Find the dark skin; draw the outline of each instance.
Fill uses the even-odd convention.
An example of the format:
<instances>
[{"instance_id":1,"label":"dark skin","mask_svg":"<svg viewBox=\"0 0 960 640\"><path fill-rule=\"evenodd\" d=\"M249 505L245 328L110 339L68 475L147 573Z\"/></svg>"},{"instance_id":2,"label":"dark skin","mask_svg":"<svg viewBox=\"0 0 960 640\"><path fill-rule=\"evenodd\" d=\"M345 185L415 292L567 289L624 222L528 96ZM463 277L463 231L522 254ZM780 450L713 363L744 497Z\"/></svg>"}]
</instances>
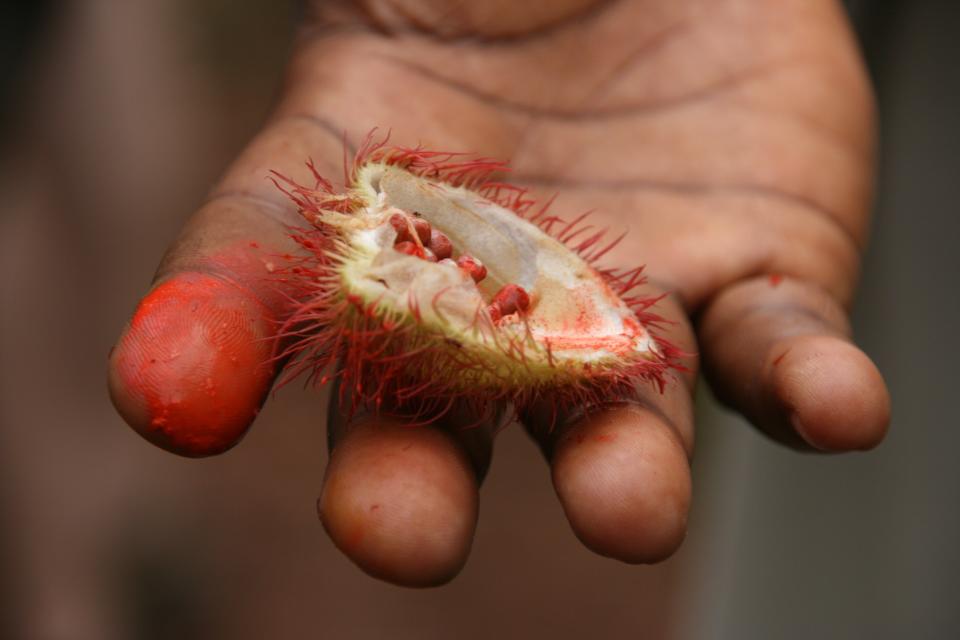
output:
<instances>
[{"instance_id":1,"label":"dark skin","mask_svg":"<svg viewBox=\"0 0 960 640\"><path fill-rule=\"evenodd\" d=\"M644 385L635 400L559 417L551 430L546 407L522 417L549 460L558 496L576 535L595 552L627 562L656 562L674 553L684 536L691 489L689 459L694 442L693 387L701 366L719 397L771 437L799 450L838 452L873 448L883 439L889 419L889 398L882 378L870 359L852 344L847 314L867 233L874 164L875 116L870 89L840 4L831 0L568 0L548 3L404 1L319 5L311 13L292 60L285 90L272 118L230 169L163 260L155 287L207 273L230 285L213 291L194 308L242 308L260 338L285 309L264 287L265 261L240 256L252 240L265 255L291 251L285 224L297 222L296 211L263 177L273 168L305 182L307 156L329 177L341 176L342 130L355 142L374 125L393 130L395 143L474 152L512 160L513 180L546 195L558 192L557 211L595 210L599 223L631 232L609 257L617 265L647 264L651 293L670 293L657 309L674 322L667 336L692 355L662 394ZM322 521L335 543L365 572L400 585L441 584L455 576L466 560L477 519L478 487L492 450L492 429L458 429L469 417L423 428L405 428L399 420L363 414L347 426L335 405L330 420L332 451L319 506ZM111 393L120 412L133 426L165 447L178 448L155 432L144 380L124 374L125 356L154 348L159 339L135 324L123 334L111 361ZM210 418L200 404L185 408L178 425L244 430L254 411ZM265 397L273 372L252 368L228 373L253 408ZM214 363L218 357L209 341L177 339L192 366ZM153 387L177 389L187 374L175 363L148 380Z\"/></svg>"}]
</instances>

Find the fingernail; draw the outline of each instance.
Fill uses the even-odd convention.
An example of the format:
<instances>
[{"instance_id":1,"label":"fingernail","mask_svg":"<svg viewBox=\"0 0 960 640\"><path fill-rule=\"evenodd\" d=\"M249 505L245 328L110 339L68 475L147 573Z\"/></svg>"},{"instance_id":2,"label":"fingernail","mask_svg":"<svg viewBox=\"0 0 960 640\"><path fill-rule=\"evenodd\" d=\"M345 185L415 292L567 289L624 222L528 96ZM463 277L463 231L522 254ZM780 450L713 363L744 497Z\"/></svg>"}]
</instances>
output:
<instances>
[{"instance_id":1,"label":"fingernail","mask_svg":"<svg viewBox=\"0 0 960 640\"><path fill-rule=\"evenodd\" d=\"M799 416L796 412L790 413L790 422L795 431L802 437L805 442L815 449L825 452L831 450L819 443L809 434Z\"/></svg>"}]
</instances>

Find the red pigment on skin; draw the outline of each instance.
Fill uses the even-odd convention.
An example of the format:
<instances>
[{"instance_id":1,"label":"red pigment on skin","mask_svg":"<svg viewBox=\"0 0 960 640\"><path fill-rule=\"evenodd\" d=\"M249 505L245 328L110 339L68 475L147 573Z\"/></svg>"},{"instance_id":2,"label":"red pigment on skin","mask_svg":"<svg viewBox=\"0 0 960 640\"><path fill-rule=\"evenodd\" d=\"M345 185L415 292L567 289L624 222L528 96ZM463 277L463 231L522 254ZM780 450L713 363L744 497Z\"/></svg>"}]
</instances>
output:
<instances>
[{"instance_id":1,"label":"red pigment on skin","mask_svg":"<svg viewBox=\"0 0 960 640\"><path fill-rule=\"evenodd\" d=\"M184 273L158 285L141 302L114 353L111 394L120 412L143 437L166 449L186 456L203 456L225 451L241 438L254 418L271 381L271 346L264 308L250 293L223 279L199 273Z\"/></svg>"},{"instance_id":2,"label":"red pigment on skin","mask_svg":"<svg viewBox=\"0 0 960 640\"><path fill-rule=\"evenodd\" d=\"M783 281L784 277L782 274L771 274L769 277L769 282L771 286L775 287L779 285Z\"/></svg>"},{"instance_id":3,"label":"red pigment on skin","mask_svg":"<svg viewBox=\"0 0 960 640\"><path fill-rule=\"evenodd\" d=\"M348 548L355 549L359 546L363 539L365 534L363 529L361 527L357 527L350 533L346 542L346 545Z\"/></svg>"}]
</instances>

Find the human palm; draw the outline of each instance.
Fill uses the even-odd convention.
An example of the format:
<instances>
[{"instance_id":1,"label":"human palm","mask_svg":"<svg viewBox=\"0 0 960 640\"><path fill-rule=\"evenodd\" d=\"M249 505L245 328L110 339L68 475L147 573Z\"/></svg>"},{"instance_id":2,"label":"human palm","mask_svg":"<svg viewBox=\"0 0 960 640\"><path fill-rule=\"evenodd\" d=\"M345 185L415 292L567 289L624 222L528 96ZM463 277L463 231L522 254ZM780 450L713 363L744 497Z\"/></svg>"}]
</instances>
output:
<instances>
[{"instance_id":1,"label":"human palm","mask_svg":"<svg viewBox=\"0 0 960 640\"><path fill-rule=\"evenodd\" d=\"M276 373L269 367L269 336L285 305L268 278L274 255L292 250L286 225L298 223L295 209L264 178L271 169L306 181L308 156L330 177L342 174L342 131L354 142L374 126L393 130L393 142L477 153L511 160L513 182L557 198L558 211L594 211L594 223L630 233L608 258L623 267L645 262L651 290L668 292L658 311L673 321L668 336L691 354L684 372L661 393L642 387L636 400L553 419L532 412L522 418L550 460L555 488L577 536L596 552L634 563L667 557L682 541L690 495L689 458L693 442L692 390L700 358L719 396L775 439L796 448L840 451L872 447L882 439L890 412L887 391L872 362L849 342L845 308L851 299L867 228L874 136L871 94L840 7L831 0L600 1L451 3L399 1L342 5L320 2L308 21L292 61L286 90L272 119L235 163L166 256L153 286L111 356L111 393L122 416L151 441L192 456L221 451L235 442L250 424ZM320 504L321 519L336 544L367 572L399 584L432 585L453 577L466 559L477 516L477 488L490 459L495 428L459 429L456 419L413 430L385 417L360 416L348 428L334 405L330 421L332 451Z\"/></svg>"}]
</instances>

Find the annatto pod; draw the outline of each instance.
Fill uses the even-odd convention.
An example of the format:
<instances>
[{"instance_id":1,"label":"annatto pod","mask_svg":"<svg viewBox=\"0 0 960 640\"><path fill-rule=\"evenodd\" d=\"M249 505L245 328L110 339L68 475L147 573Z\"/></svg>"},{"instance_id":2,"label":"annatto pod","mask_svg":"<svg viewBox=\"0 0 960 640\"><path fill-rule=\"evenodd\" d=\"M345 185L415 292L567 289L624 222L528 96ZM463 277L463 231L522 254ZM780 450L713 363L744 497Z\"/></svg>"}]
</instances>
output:
<instances>
[{"instance_id":1,"label":"annatto pod","mask_svg":"<svg viewBox=\"0 0 960 640\"><path fill-rule=\"evenodd\" d=\"M649 311L656 299L635 293L643 281L641 268L618 270L598 268L597 263L620 239L605 243L604 233L586 222L586 215L566 221L533 202L526 190L492 179L507 169L502 162L462 154L387 146L388 138L375 142L371 132L346 171L347 191L339 194L310 164L316 184L306 187L275 173L275 181L293 200L312 228L293 233L307 257L292 260L281 276L294 295L293 313L280 330L282 350L277 357L287 360L286 381L306 370L320 384L339 377L342 400L351 411L361 406L376 410L411 408L425 422L436 418L460 399L470 403L481 417L497 404L508 400L519 413L544 398L557 408L629 397L642 379L663 386L668 370L675 366L679 351L654 333L662 319Z\"/></svg>"}]
</instances>

